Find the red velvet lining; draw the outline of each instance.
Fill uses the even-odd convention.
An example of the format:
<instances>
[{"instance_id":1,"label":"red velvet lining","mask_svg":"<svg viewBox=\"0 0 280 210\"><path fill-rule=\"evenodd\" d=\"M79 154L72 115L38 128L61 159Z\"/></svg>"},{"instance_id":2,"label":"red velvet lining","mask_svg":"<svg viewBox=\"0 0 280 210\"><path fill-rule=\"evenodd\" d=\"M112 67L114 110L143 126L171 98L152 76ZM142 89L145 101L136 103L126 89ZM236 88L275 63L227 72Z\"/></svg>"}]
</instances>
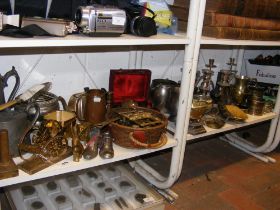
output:
<instances>
[{"instance_id":1,"label":"red velvet lining","mask_svg":"<svg viewBox=\"0 0 280 210\"><path fill-rule=\"evenodd\" d=\"M147 102L148 100L148 95L151 77L151 71L142 69L140 70L111 70L110 73L110 79L109 90L113 92L113 104L119 104L124 101L130 99L131 99L137 102Z\"/></svg>"}]
</instances>

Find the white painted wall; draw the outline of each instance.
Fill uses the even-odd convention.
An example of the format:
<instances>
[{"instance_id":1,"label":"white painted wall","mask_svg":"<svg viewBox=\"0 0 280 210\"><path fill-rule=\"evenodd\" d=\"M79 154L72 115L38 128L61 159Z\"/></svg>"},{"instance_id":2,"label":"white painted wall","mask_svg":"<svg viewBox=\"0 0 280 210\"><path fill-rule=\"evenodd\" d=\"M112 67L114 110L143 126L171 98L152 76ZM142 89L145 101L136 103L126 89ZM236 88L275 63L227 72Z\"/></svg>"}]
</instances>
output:
<instances>
[{"instance_id":1,"label":"white painted wall","mask_svg":"<svg viewBox=\"0 0 280 210\"><path fill-rule=\"evenodd\" d=\"M1 68L0 73L2 75L14 65L20 76L21 80L20 93L35 84L51 81L53 84L51 91L68 99L73 93L82 92L84 87L99 88L103 87L108 88L109 70L113 68L128 68L128 52L123 52L119 53L81 53L77 54L73 53L60 54L16 55L0 56L0 64ZM13 81L9 81L9 87L5 89L6 98L11 90Z\"/></svg>"}]
</instances>

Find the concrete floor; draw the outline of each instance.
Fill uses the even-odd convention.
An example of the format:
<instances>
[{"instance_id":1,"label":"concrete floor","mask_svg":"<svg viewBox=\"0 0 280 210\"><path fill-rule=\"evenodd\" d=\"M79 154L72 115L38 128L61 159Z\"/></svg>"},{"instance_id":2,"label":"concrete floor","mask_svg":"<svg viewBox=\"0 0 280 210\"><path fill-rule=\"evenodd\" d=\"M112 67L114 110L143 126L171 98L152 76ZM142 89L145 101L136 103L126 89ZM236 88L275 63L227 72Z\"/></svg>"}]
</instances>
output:
<instances>
[{"instance_id":1,"label":"concrete floor","mask_svg":"<svg viewBox=\"0 0 280 210\"><path fill-rule=\"evenodd\" d=\"M165 210L229 210L233 209L248 210L273 210L280 209L280 146L273 152L268 155L278 160L273 164L264 163L240 151L217 138L212 138L214 139L202 141L187 145L186 150L183 169L181 176L171 189L175 191L180 196L173 205L167 204ZM170 162L170 151L148 159L152 159L151 164L159 168L159 171L166 174L169 171L164 167L163 161ZM259 136L257 132L252 132L252 134L258 136L255 140L259 142L264 139L260 137L265 134L264 130L259 127L256 129L262 133Z\"/></svg>"}]
</instances>

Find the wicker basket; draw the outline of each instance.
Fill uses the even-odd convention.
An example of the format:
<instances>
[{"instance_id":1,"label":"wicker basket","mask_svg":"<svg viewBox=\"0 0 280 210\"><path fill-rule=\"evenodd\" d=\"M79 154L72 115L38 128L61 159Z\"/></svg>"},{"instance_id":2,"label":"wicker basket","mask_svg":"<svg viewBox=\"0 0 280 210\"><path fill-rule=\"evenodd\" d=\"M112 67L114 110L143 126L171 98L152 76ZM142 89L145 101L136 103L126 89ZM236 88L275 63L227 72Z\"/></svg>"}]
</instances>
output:
<instances>
[{"instance_id":1,"label":"wicker basket","mask_svg":"<svg viewBox=\"0 0 280 210\"><path fill-rule=\"evenodd\" d=\"M155 117L159 118L161 121L161 123L152 127L142 128L138 128L122 125L117 122L118 121L110 123L110 128L111 134L115 140L114 142L118 145L122 147L129 148L135 148L139 149L144 148L158 148L162 146L167 143L167 138L165 134L167 123L167 118L159 112L151 109L137 107L135 108L120 108L113 110L117 112L122 111L132 111L132 110L149 112ZM113 113L110 117L114 117Z\"/></svg>"}]
</instances>

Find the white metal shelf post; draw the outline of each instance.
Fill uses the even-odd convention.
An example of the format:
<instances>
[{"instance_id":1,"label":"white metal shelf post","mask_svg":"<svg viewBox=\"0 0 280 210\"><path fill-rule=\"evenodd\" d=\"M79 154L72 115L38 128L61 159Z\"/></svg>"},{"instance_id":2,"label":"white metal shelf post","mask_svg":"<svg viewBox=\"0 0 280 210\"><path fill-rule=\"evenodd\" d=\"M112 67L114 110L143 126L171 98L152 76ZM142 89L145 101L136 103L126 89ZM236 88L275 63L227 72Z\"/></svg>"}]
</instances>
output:
<instances>
[{"instance_id":1,"label":"white metal shelf post","mask_svg":"<svg viewBox=\"0 0 280 210\"><path fill-rule=\"evenodd\" d=\"M196 17L197 19L196 32L194 41L193 52L193 59L191 65L191 69L189 81L189 85L190 87L187 94L188 94L187 107L185 118L185 125L183 129L183 138L186 140L187 138L188 129L190 116L192 102L194 89L195 80L197 69L199 55L201 36L202 36L202 32L204 17L205 10L206 4L206 0L199 0L199 2L198 13ZM180 156L180 161L179 165L178 174L181 174L184 158L186 143L187 142L185 141L183 145L182 146L182 150Z\"/></svg>"},{"instance_id":2,"label":"white metal shelf post","mask_svg":"<svg viewBox=\"0 0 280 210\"><path fill-rule=\"evenodd\" d=\"M200 7L205 7L205 5L201 5L201 0L191 0L190 3L188 21L187 33L187 37L190 41L189 44L185 46L184 67L182 77L182 81L180 90L179 103L176 125L175 134L175 139L179 143L172 150L172 156L170 168L169 175L168 177L162 177L159 173L149 166L143 161L139 160L131 162L131 166L140 174L147 180L152 184L159 188L163 189L171 187L180 175L181 170L183 162L184 155L186 142L184 136L185 131L188 126L188 121L186 117L187 111L189 106L188 101L192 100L192 94L188 94L193 91L193 86L194 76L196 69L194 59L197 61L198 57L198 51L196 57L194 57L194 53L197 45L197 27Z\"/></svg>"}]
</instances>

